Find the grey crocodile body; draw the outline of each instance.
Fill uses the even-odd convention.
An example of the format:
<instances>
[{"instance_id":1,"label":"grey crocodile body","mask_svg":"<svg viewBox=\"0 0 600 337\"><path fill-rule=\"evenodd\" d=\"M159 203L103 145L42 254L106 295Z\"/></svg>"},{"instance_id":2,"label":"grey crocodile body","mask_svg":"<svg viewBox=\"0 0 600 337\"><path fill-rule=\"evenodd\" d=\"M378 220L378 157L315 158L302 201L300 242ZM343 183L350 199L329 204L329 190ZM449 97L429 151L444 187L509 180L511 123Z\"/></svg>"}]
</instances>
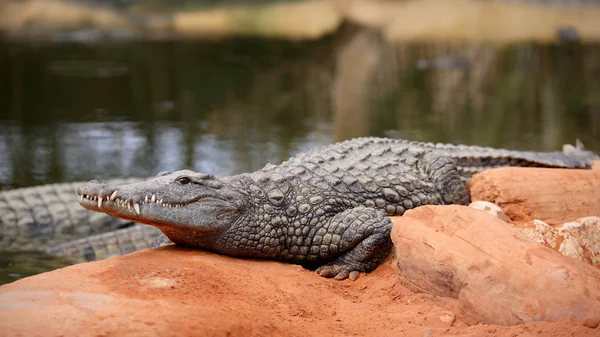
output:
<instances>
[{"instance_id":1,"label":"grey crocodile body","mask_svg":"<svg viewBox=\"0 0 600 337\"><path fill-rule=\"evenodd\" d=\"M278 259L315 267L320 275L341 279L374 269L387 254L391 245L389 235L392 225L387 215L401 215L407 210L424 204L468 204L469 195L464 183L472 174L489 168L503 166L531 166L577 168L589 168L596 155L581 148L567 147L565 151L544 153L501 150L471 146L422 143L376 138L362 138L339 143L296 155L280 165L268 165L256 172L221 178L185 170L172 173L161 173L155 178L133 184L113 185L95 180L78 188L81 205L88 209L157 227L173 242L184 245L204 248L235 256Z\"/></svg>"},{"instance_id":2,"label":"grey crocodile body","mask_svg":"<svg viewBox=\"0 0 600 337\"><path fill-rule=\"evenodd\" d=\"M132 224L130 226L113 230L99 234L92 235L58 244L46 247L43 251L48 254L53 256L68 257L74 262L80 262L100 260L112 257L119 256L146 248L150 248L162 234L159 229L149 226L138 224Z\"/></svg>"},{"instance_id":3,"label":"grey crocodile body","mask_svg":"<svg viewBox=\"0 0 600 337\"><path fill-rule=\"evenodd\" d=\"M139 248L146 242L154 240L158 235L158 231L148 231L146 226L136 225L132 222L102 214L90 212L82 208L78 203L76 191L81 182L73 182L14 189L0 192L0 251L48 251L57 255L63 255L74 256L79 259L92 260L114 254L115 248L110 242L109 235L102 236L103 233L127 227L135 226L139 227L138 232L143 233L145 237L139 238L134 229L130 230L134 235L122 235L122 239L118 243L118 251L125 253L131 251L131 247ZM143 180L140 178L110 180L109 182L117 184Z\"/></svg>"}]
</instances>

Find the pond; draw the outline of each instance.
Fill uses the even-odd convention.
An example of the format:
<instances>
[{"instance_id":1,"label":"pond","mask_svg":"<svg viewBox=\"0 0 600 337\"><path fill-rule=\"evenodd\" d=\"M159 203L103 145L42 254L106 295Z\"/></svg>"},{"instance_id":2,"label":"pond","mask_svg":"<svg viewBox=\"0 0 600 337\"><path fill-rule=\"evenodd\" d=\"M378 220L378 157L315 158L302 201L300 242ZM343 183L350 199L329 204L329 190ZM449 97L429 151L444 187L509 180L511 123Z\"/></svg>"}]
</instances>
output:
<instances>
[{"instance_id":1,"label":"pond","mask_svg":"<svg viewBox=\"0 0 600 337\"><path fill-rule=\"evenodd\" d=\"M223 176L256 170L268 163L278 164L296 153L329 143L362 136L381 136L421 141L446 142L542 151L560 150L562 145L580 139L590 150L600 151L600 46L572 43L557 45L517 44L502 46L479 44L390 44L378 32L349 25L319 41L301 42L243 37L214 41L208 40L71 42L53 43L0 41L0 189L6 189L95 178L144 177L165 170L191 169ZM18 254L0 253L0 283L70 263L39 256L32 252Z\"/></svg>"}]
</instances>

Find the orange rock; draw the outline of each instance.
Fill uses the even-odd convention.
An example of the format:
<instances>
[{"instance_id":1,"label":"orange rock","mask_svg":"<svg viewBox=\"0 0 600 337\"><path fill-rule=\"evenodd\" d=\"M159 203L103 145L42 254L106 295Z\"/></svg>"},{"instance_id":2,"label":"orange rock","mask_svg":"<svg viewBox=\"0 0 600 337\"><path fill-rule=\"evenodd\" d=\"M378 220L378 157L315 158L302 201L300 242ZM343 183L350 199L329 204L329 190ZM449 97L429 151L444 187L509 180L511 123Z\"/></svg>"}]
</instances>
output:
<instances>
[{"instance_id":1,"label":"orange rock","mask_svg":"<svg viewBox=\"0 0 600 337\"><path fill-rule=\"evenodd\" d=\"M426 330L433 336L520 336L526 328L527 336L597 336L597 330L589 328L594 318L590 314L586 324L580 321L536 322L526 326L466 325L460 316L451 319L457 311L457 300L413 293L399 283L395 270L386 264L354 281L337 281L322 278L296 265L267 261L234 258L197 250L171 246L153 250L148 250L96 262L80 264L27 278L0 287L0 336L272 336L423 336Z\"/></svg>"},{"instance_id":2,"label":"orange rock","mask_svg":"<svg viewBox=\"0 0 600 337\"><path fill-rule=\"evenodd\" d=\"M527 222L539 219L551 225L557 225L569 221L588 216L600 216L600 165L597 161L593 170L537 168L502 168L489 170L475 175L469 183L472 201L482 200L491 202L501 207L506 215L512 220L518 222Z\"/></svg>"},{"instance_id":3,"label":"orange rock","mask_svg":"<svg viewBox=\"0 0 600 337\"><path fill-rule=\"evenodd\" d=\"M469 206L470 207L477 210L483 211L489 214L494 216L499 219L508 223L512 223L512 221L506 216L501 208L495 204L487 201L478 200L471 203Z\"/></svg>"},{"instance_id":4,"label":"orange rock","mask_svg":"<svg viewBox=\"0 0 600 337\"><path fill-rule=\"evenodd\" d=\"M540 220L535 220L529 223L519 225L527 236L540 243L555 250L565 256L571 257L588 263L596 267L600 267L600 217L592 216L579 219L575 221L565 223L554 228Z\"/></svg>"},{"instance_id":5,"label":"orange rock","mask_svg":"<svg viewBox=\"0 0 600 337\"><path fill-rule=\"evenodd\" d=\"M401 217L395 217L392 233L401 281L411 289L439 295L458 298L460 310L467 322L510 325L541 320L556 321L567 318L582 320L587 317L600 318L600 270L577 260L565 257L525 236L521 230L484 212L467 207L455 206L424 206L407 212Z\"/></svg>"},{"instance_id":6,"label":"orange rock","mask_svg":"<svg viewBox=\"0 0 600 337\"><path fill-rule=\"evenodd\" d=\"M440 319L450 308L420 294L414 294L399 284L393 268L384 264L375 271L354 281L338 281L323 278L297 265L268 261L234 258L198 250L169 246L95 262L80 264L23 279L0 287L0 336L158 336L296 336L371 335L380 336L421 335L424 327L430 328L437 336L449 326ZM569 330L588 329L578 322L564 327ZM458 320L453 325L465 328L464 322Z\"/></svg>"},{"instance_id":7,"label":"orange rock","mask_svg":"<svg viewBox=\"0 0 600 337\"><path fill-rule=\"evenodd\" d=\"M597 328L600 324L600 320L596 318L591 318L589 317L585 319L582 321L583 325L592 329L593 329Z\"/></svg>"}]
</instances>

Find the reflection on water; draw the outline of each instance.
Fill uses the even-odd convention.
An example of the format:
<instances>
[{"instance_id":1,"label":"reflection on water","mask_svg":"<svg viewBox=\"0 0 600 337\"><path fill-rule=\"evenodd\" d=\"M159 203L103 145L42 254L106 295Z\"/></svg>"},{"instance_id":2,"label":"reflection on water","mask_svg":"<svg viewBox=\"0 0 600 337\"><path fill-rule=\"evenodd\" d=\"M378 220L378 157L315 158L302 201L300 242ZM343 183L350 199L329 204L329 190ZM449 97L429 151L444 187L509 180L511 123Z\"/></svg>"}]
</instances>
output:
<instances>
[{"instance_id":1,"label":"reflection on water","mask_svg":"<svg viewBox=\"0 0 600 337\"><path fill-rule=\"evenodd\" d=\"M0 285L11 282L21 278L33 275L74 264L75 262L65 258L50 257L39 252L26 251L17 253L7 252L2 252L0 255Z\"/></svg>"},{"instance_id":2,"label":"reflection on water","mask_svg":"<svg viewBox=\"0 0 600 337\"><path fill-rule=\"evenodd\" d=\"M148 125L124 121L120 122L61 123L53 127L34 126L35 134L25 131L23 127L8 125L1 127L0 148L6 149L2 154L2 179L8 184L21 178L33 180L40 184L56 180L84 180L96 176L150 176L156 174L157 170L176 170L187 166L199 171L229 175L262 167L268 161L280 161L301 150L305 150L327 142L326 135L319 139L311 139L311 133L290 143L290 149L284 150L267 139L259 141L255 139L246 142L224 139L206 131L206 126L199 125L191 128L198 133L190 134L189 126L181 122L165 122ZM25 167L29 169L31 177L23 176Z\"/></svg>"},{"instance_id":3,"label":"reflection on water","mask_svg":"<svg viewBox=\"0 0 600 337\"><path fill-rule=\"evenodd\" d=\"M224 175L259 169L267 162L278 163L297 152L339 140L370 135L541 150L553 150L580 137L590 149L600 150L600 62L598 46L538 46L531 44L499 48L474 44L461 46L427 45L389 45L374 31L347 28L340 33L318 42L278 42L256 39L235 39L218 42L159 42L112 43L93 45L71 44L31 45L0 43L0 186L6 188L97 177L148 176L160 171L186 168Z\"/></svg>"},{"instance_id":4,"label":"reflection on water","mask_svg":"<svg viewBox=\"0 0 600 337\"><path fill-rule=\"evenodd\" d=\"M25 46L6 45L1 72L9 75L2 78L2 100L6 105L0 109L0 148L7 148L0 155L0 184L6 187L23 186L60 181L112 176L148 176L162 170L173 170L185 167L221 174L228 174L257 169L269 161L281 161L292 154L330 141L327 132L329 111L318 111L328 97L326 93L314 92L307 78L316 80L330 68L325 59L311 59L319 52L328 57L331 47L327 42L313 43L310 50L304 51L304 45L291 43L271 44L264 41L239 40L220 43L195 43L119 44L96 46L72 45Z\"/></svg>"}]
</instances>

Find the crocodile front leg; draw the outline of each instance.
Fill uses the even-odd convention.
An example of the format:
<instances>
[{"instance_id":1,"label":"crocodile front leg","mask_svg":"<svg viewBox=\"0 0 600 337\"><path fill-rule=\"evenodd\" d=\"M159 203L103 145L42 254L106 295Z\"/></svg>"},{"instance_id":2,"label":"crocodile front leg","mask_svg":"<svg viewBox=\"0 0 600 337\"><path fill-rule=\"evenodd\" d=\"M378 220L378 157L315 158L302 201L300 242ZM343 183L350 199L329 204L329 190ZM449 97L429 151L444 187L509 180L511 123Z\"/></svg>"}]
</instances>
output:
<instances>
[{"instance_id":1,"label":"crocodile front leg","mask_svg":"<svg viewBox=\"0 0 600 337\"><path fill-rule=\"evenodd\" d=\"M344 253L331 262L317 268L315 272L321 276L340 280L348 278L353 280L357 278L360 272L368 272L376 268L386 257L391 247L390 233L392 226L391 220L382 211L364 207L357 207L338 214L331 219L328 228L328 233L331 238L329 251L337 250Z\"/></svg>"}]
</instances>

